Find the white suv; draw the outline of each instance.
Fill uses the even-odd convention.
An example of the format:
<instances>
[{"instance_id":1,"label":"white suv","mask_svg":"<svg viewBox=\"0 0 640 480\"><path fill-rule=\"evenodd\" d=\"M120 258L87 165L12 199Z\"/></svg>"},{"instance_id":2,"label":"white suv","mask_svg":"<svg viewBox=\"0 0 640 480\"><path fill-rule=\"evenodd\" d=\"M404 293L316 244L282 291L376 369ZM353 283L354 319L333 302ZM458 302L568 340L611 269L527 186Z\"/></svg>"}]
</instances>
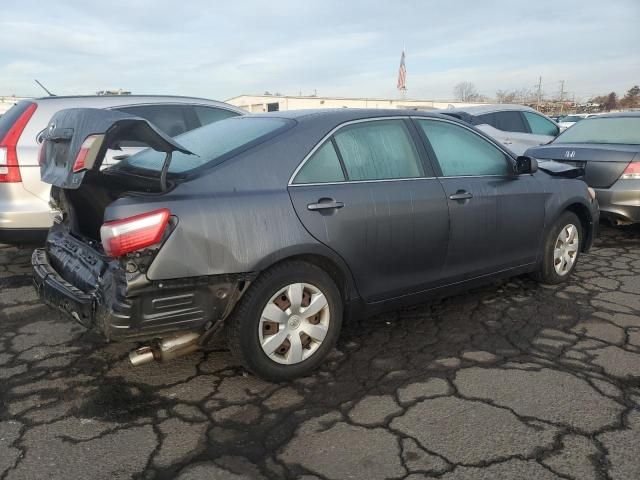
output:
<instances>
[{"instance_id":1,"label":"white suv","mask_svg":"<svg viewBox=\"0 0 640 480\"><path fill-rule=\"evenodd\" d=\"M168 96L113 95L105 96L48 97L21 101L0 117L0 243L32 242L43 239L53 220L53 212L49 206L50 185L43 183L40 179L40 170L38 162L38 135L47 125L53 114L60 110L70 108L91 108L114 109L144 118L172 137L227 117L245 114L243 110L227 104L206 99ZM106 166L140 150L144 145L122 143L121 149L108 152L105 162Z\"/></svg>"},{"instance_id":2,"label":"white suv","mask_svg":"<svg viewBox=\"0 0 640 480\"><path fill-rule=\"evenodd\" d=\"M478 128L497 140L518 155L522 155L529 148L548 143L557 137L561 130L558 124L546 116L529 107L521 105L496 104L494 105L483 105L450 109L439 112L448 115L453 116L474 125Z\"/></svg>"}]
</instances>

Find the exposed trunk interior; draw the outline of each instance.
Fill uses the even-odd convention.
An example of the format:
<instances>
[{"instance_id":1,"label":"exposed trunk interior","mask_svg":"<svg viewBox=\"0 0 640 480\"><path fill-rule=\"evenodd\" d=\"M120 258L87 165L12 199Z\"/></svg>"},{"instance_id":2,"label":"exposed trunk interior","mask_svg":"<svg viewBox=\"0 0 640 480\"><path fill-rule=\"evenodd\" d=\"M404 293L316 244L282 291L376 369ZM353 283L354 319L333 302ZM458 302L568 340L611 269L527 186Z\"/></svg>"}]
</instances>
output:
<instances>
[{"instance_id":1,"label":"exposed trunk interior","mask_svg":"<svg viewBox=\"0 0 640 480\"><path fill-rule=\"evenodd\" d=\"M133 195L156 195L161 194L158 178L143 177L129 173L103 171L101 172L88 172L85 177L81 186L76 189L63 189L56 187L52 187L52 197L64 215L64 220L72 233L78 236L97 241L100 241L100 228L104 221L104 214L106 209L113 201L124 196Z\"/></svg>"}]
</instances>

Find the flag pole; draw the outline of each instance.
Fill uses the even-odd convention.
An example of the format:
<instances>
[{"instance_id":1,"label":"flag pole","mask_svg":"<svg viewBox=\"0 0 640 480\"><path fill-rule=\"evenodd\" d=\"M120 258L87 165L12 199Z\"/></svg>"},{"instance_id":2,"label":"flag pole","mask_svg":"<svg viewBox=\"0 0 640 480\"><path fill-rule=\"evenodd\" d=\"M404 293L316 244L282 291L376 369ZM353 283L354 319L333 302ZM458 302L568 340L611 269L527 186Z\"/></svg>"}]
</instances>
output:
<instances>
[{"instance_id":1,"label":"flag pole","mask_svg":"<svg viewBox=\"0 0 640 480\"><path fill-rule=\"evenodd\" d=\"M402 90L402 99L405 100L406 98L406 93L407 89L406 88L406 83L404 87ZM406 45L404 39L403 42L403 54L405 57L406 60ZM406 74L405 72L405 76L406 78ZM406 71L406 66L405 69Z\"/></svg>"}]
</instances>

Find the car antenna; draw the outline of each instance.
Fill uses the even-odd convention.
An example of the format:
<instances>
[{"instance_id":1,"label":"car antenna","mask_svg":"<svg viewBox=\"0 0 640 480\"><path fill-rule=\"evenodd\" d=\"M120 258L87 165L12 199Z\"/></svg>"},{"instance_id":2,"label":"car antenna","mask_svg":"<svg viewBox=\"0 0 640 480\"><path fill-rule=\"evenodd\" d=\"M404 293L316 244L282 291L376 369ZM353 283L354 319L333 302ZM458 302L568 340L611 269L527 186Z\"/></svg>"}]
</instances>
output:
<instances>
[{"instance_id":1,"label":"car antenna","mask_svg":"<svg viewBox=\"0 0 640 480\"><path fill-rule=\"evenodd\" d=\"M172 151L167 151L162 167L160 178L161 192L165 192L167 188L167 178L166 180L168 170L172 159Z\"/></svg>"},{"instance_id":2,"label":"car antenna","mask_svg":"<svg viewBox=\"0 0 640 480\"><path fill-rule=\"evenodd\" d=\"M40 82L36 79L33 80L50 96L57 96L51 92Z\"/></svg>"}]
</instances>

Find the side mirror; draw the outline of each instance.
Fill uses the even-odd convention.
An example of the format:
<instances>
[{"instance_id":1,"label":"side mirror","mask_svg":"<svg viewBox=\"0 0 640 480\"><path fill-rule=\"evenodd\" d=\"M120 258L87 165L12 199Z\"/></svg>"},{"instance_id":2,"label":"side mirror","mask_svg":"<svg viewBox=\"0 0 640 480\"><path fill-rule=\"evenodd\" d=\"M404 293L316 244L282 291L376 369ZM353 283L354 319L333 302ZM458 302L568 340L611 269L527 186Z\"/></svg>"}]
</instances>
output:
<instances>
[{"instance_id":1,"label":"side mirror","mask_svg":"<svg viewBox=\"0 0 640 480\"><path fill-rule=\"evenodd\" d=\"M538 164L536 159L531 157L523 156L518 156L516 160L515 171L517 175L526 174L531 174L535 173L538 169Z\"/></svg>"}]
</instances>

